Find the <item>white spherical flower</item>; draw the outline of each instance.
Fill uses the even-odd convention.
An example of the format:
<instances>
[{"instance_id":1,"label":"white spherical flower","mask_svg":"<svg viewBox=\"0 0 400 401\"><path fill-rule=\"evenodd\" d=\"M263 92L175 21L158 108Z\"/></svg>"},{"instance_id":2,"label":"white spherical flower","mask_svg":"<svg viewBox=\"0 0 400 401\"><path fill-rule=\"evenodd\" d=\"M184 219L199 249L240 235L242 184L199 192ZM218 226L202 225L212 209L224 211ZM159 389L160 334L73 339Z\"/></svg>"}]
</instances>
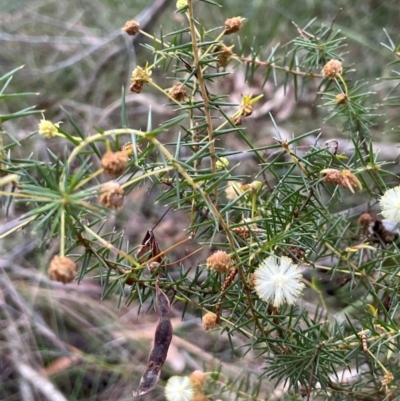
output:
<instances>
[{"instance_id":1,"label":"white spherical flower","mask_svg":"<svg viewBox=\"0 0 400 401\"><path fill-rule=\"evenodd\" d=\"M386 191L380 200L380 204L382 211L382 215L387 219L395 222L400 224L400 186L397 186Z\"/></svg>"},{"instance_id":2,"label":"white spherical flower","mask_svg":"<svg viewBox=\"0 0 400 401\"><path fill-rule=\"evenodd\" d=\"M165 387L165 396L168 401L191 401L194 396L194 389L188 376L172 376L168 381Z\"/></svg>"},{"instance_id":3,"label":"white spherical flower","mask_svg":"<svg viewBox=\"0 0 400 401\"><path fill-rule=\"evenodd\" d=\"M299 268L290 258L283 256L279 258L275 256L270 256L264 260L256 270L254 274L255 284L255 290L260 298L267 302L272 302L274 307L278 307L284 303L293 304L295 300L301 293L304 288L304 284L302 281L302 274Z\"/></svg>"}]
</instances>

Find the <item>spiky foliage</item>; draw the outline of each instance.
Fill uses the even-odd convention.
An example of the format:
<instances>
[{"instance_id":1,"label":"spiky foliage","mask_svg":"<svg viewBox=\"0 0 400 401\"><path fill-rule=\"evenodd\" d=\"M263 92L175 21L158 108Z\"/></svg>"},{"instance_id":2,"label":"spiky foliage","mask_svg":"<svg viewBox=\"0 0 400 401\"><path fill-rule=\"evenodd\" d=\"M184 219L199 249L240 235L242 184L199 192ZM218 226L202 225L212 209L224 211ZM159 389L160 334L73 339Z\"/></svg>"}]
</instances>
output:
<instances>
[{"instance_id":1,"label":"spiky foliage","mask_svg":"<svg viewBox=\"0 0 400 401\"><path fill-rule=\"evenodd\" d=\"M170 33L155 36L139 31L152 39L143 43L149 62L135 68L129 88L136 94L150 90L160 94L173 117L156 126L150 109L145 130L129 119L123 90L120 125L104 130L100 126L90 135L65 111L68 129L53 121L48 141L62 139L64 151L46 150L47 160L14 156L24 144L14 138L2 145L0 186L5 216L12 207L22 210L16 222L1 233L1 237L16 236L22 228L26 236L39 236L38 247L55 241L57 260L73 260L79 267L78 282L86 283L85 277L98 278L102 291L101 298L114 300L117 305L138 305L139 309L154 302L156 278L176 309L195 315L200 324L200 315L212 317L206 329L222 330L235 351L240 348L245 356L257 357L259 372L250 366L238 377L224 365L208 368L209 379L201 395L253 399L264 399L278 396L276 387L289 396L331 400L398 399L399 374L397 357L398 335L399 252L396 243L383 241L383 234L358 225L356 215L371 209L379 198L394 181L392 164L379 158L373 144L373 130L383 119L377 110L386 100L389 107L396 106L398 73L394 71L392 91L387 99L378 99L354 68L354 61L344 51L346 39L333 24L326 25L314 20L304 27L296 26L296 36L283 47L250 49L239 41L236 50L229 38L240 34L247 21L240 17L211 30L196 9L200 2L191 1L176 11L185 20L184 26ZM157 232L143 233L144 241L132 244L124 232L124 225L115 227L107 222L114 216L109 203L98 199L111 175L118 185L118 207L128 215L126 198L144 189L156 194L156 203L171 208L170 215L185 214L187 225L180 239L170 244L157 244ZM262 88L271 81L300 101L306 93L323 114L322 128L309 117L304 131L288 135L272 115L267 116L275 139L253 142L251 120L264 103ZM292 261L302 271L307 289L295 305L269 304L254 292L255 271L270 256ZM25 391L35 383L27 372L28 361L20 360L20 327L10 326L3 336L14 351L4 359L12 361L13 371L23 379L8 386L5 394ZM217 84L241 72L248 83L260 80L257 93L244 93L239 104ZM84 361L86 369L100 369L102 379L112 367L99 348L95 359L57 340L58 349ZM207 256L192 257L202 247L223 251L225 269L206 268L223 264L207 264ZM21 313L25 313L23 299L4 284L4 321L14 321L5 301L8 295ZM333 121L353 146L346 148L341 139L323 136ZM74 400L91 397L75 385L70 374L64 392L74 389ZM1 122L33 113L31 109L1 116ZM116 386L127 378L123 368L112 381ZM3 94L13 72L0 78L6 84L1 93L5 100L12 95ZM42 337L52 341L44 321L40 327ZM274 386L264 386L255 373L269 378ZM398 47L389 39L388 49L398 58ZM213 0L201 2L212 11L219 6ZM169 88L186 89L181 96L174 96ZM231 138L241 144L240 151L230 148ZM40 361L49 370L53 355ZM167 86L160 78L160 72L172 80ZM250 159L252 164L242 168L238 163ZM57 319L63 304L54 307ZM47 400L51 396L42 389L41 396ZM283 282L274 279L274 289ZM72 309L80 302L69 302ZM104 341L115 339L109 334Z\"/></svg>"}]
</instances>

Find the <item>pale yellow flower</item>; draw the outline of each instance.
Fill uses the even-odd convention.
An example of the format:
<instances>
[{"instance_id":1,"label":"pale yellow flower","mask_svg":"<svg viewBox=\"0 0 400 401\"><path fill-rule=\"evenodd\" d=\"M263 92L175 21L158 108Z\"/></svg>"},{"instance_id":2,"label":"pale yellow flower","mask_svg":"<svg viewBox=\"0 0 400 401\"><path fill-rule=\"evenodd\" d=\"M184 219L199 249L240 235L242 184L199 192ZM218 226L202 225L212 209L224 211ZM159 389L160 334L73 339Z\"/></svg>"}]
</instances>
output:
<instances>
[{"instance_id":1,"label":"pale yellow flower","mask_svg":"<svg viewBox=\"0 0 400 401\"><path fill-rule=\"evenodd\" d=\"M220 157L216 162L216 166L217 170L220 170L225 168L229 166L229 160L225 157Z\"/></svg>"},{"instance_id":2,"label":"pale yellow flower","mask_svg":"<svg viewBox=\"0 0 400 401\"><path fill-rule=\"evenodd\" d=\"M176 8L179 9L183 8L184 7L188 6L188 0L177 0L176 4Z\"/></svg>"},{"instance_id":3,"label":"pale yellow flower","mask_svg":"<svg viewBox=\"0 0 400 401\"><path fill-rule=\"evenodd\" d=\"M241 188L241 184L235 181L230 181L228 186L225 190L225 192L227 199L232 200L236 198L241 195L244 191Z\"/></svg>"},{"instance_id":4,"label":"pale yellow flower","mask_svg":"<svg viewBox=\"0 0 400 401\"><path fill-rule=\"evenodd\" d=\"M38 126L38 130L39 134L46 138L52 138L56 136L58 132L58 130L60 123L55 124L45 119L41 119L39 124Z\"/></svg>"}]
</instances>

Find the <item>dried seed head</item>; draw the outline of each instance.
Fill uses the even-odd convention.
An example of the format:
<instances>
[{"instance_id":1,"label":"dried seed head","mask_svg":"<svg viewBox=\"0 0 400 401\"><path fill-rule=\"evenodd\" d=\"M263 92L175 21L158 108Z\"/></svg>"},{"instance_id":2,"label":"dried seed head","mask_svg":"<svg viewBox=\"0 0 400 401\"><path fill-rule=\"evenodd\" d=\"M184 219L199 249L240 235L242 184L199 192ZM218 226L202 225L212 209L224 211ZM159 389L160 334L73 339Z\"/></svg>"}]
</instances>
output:
<instances>
[{"instance_id":1,"label":"dried seed head","mask_svg":"<svg viewBox=\"0 0 400 401\"><path fill-rule=\"evenodd\" d=\"M129 157L125 151L112 152L110 151L104 154L101 161L101 165L106 173L112 176L117 177L123 173L129 161Z\"/></svg>"},{"instance_id":2,"label":"dried seed head","mask_svg":"<svg viewBox=\"0 0 400 401\"><path fill-rule=\"evenodd\" d=\"M244 115L240 114L236 116L232 116L231 119L233 123L237 126L242 124L243 120L243 116Z\"/></svg>"},{"instance_id":3,"label":"dried seed head","mask_svg":"<svg viewBox=\"0 0 400 401\"><path fill-rule=\"evenodd\" d=\"M234 46L229 47L224 44L225 43L220 43L222 44L217 45L213 53L217 53L218 66L221 67L225 67L228 65L234 54L232 50Z\"/></svg>"},{"instance_id":4,"label":"dried seed head","mask_svg":"<svg viewBox=\"0 0 400 401\"><path fill-rule=\"evenodd\" d=\"M363 227L367 228L373 220L372 216L368 213L366 212L361 214L358 220L358 223Z\"/></svg>"},{"instance_id":5,"label":"dried seed head","mask_svg":"<svg viewBox=\"0 0 400 401\"><path fill-rule=\"evenodd\" d=\"M58 132L59 125L60 123L53 124L52 122L45 119L41 119L40 122L38 126L38 130L39 134L46 138L52 138L56 136Z\"/></svg>"},{"instance_id":6,"label":"dried seed head","mask_svg":"<svg viewBox=\"0 0 400 401\"><path fill-rule=\"evenodd\" d=\"M142 89L144 84L150 82L151 80L151 71L146 67L144 70L142 67L138 66L132 71L130 91L137 93L140 93Z\"/></svg>"},{"instance_id":7,"label":"dried seed head","mask_svg":"<svg viewBox=\"0 0 400 401\"><path fill-rule=\"evenodd\" d=\"M51 261L48 270L48 275L51 280L61 282L65 284L70 283L74 280L77 271L77 267L75 263L69 258L64 256L60 256L56 255Z\"/></svg>"},{"instance_id":8,"label":"dried seed head","mask_svg":"<svg viewBox=\"0 0 400 401\"><path fill-rule=\"evenodd\" d=\"M176 83L170 88L169 92L170 96L176 100L180 102L185 100L187 95L186 91L186 87L180 83Z\"/></svg>"},{"instance_id":9,"label":"dried seed head","mask_svg":"<svg viewBox=\"0 0 400 401\"><path fill-rule=\"evenodd\" d=\"M340 105L348 103L349 99L348 95L342 93L337 95L336 94L335 100L336 104Z\"/></svg>"},{"instance_id":10,"label":"dried seed head","mask_svg":"<svg viewBox=\"0 0 400 401\"><path fill-rule=\"evenodd\" d=\"M254 236L258 236L266 231L263 229L258 228L257 224L251 221L253 220L249 219L244 219L240 222L243 223L247 223L247 225L245 226L236 227L232 228L232 231L239 236L244 239L250 238L250 234L253 234Z\"/></svg>"},{"instance_id":11,"label":"dried seed head","mask_svg":"<svg viewBox=\"0 0 400 401\"><path fill-rule=\"evenodd\" d=\"M351 190L352 193L354 193L354 187L358 187L361 191L362 185L358 179L351 171L347 169L343 170L331 169L323 169L320 173L325 175L323 180L326 182L331 183L345 187Z\"/></svg>"},{"instance_id":12,"label":"dried seed head","mask_svg":"<svg viewBox=\"0 0 400 401\"><path fill-rule=\"evenodd\" d=\"M135 34L139 32L140 28L140 23L134 20L131 20L126 22L123 28L120 29L125 32L129 35L131 36L135 36Z\"/></svg>"},{"instance_id":13,"label":"dried seed head","mask_svg":"<svg viewBox=\"0 0 400 401\"><path fill-rule=\"evenodd\" d=\"M205 373L203 371L199 370L194 370L189 376L192 386L199 390L203 389L206 383L207 377Z\"/></svg>"},{"instance_id":14,"label":"dried seed head","mask_svg":"<svg viewBox=\"0 0 400 401\"><path fill-rule=\"evenodd\" d=\"M233 266L232 265L231 259L228 254L224 251L219 250L208 257L207 262L207 267L208 269L212 269L220 273L227 273L231 270Z\"/></svg>"},{"instance_id":15,"label":"dried seed head","mask_svg":"<svg viewBox=\"0 0 400 401\"><path fill-rule=\"evenodd\" d=\"M338 77L342 74L343 70L342 64L340 61L332 59L327 63L325 65L322 70L322 74L330 79L333 79Z\"/></svg>"},{"instance_id":16,"label":"dried seed head","mask_svg":"<svg viewBox=\"0 0 400 401\"><path fill-rule=\"evenodd\" d=\"M128 157L130 158L134 153L134 145L130 142L128 142L124 144L121 149L121 152L125 152ZM136 147L138 151L141 150L137 147Z\"/></svg>"},{"instance_id":17,"label":"dried seed head","mask_svg":"<svg viewBox=\"0 0 400 401\"><path fill-rule=\"evenodd\" d=\"M247 279L247 284L250 289L254 289L255 287L255 276L253 272L252 275L251 273Z\"/></svg>"},{"instance_id":18,"label":"dried seed head","mask_svg":"<svg viewBox=\"0 0 400 401\"><path fill-rule=\"evenodd\" d=\"M207 312L203 317L202 320L205 331L208 331L214 329L217 325L217 316L215 313L211 312Z\"/></svg>"},{"instance_id":19,"label":"dried seed head","mask_svg":"<svg viewBox=\"0 0 400 401\"><path fill-rule=\"evenodd\" d=\"M150 273L152 274L157 270L160 265L160 263L156 261L152 261L154 262L151 262L148 266Z\"/></svg>"},{"instance_id":20,"label":"dried seed head","mask_svg":"<svg viewBox=\"0 0 400 401\"><path fill-rule=\"evenodd\" d=\"M385 387L392 381L394 380L394 375L390 371L386 371L386 372L382 381L382 386Z\"/></svg>"},{"instance_id":21,"label":"dried seed head","mask_svg":"<svg viewBox=\"0 0 400 401\"><path fill-rule=\"evenodd\" d=\"M235 227L230 230L243 239L248 239L250 236L250 231L248 227L244 226L239 226L241 227Z\"/></svg>"},{"instance_id":22,"label":"dried seed head","mask_svg":"<svg viewBox=\"0 0 400 401\"><path fill-rule=\"evenodd\" d=\"M295 247L291 246L293 247L289 247L289 251L286 256L290 258L295 262L298 260L301 260L305 255L305 251L303 248Z\"/></svg>"},{"instance_id":23,"label":"dried seed head","mask_svg":"<svg viewBox=\"0 0 400 401\"><path fill-rule=\"evenodd\" d=\"M122 209L123 205L125 193L122 187L116 182L111 181L102 185L100 189L99 201L102 206L109 208Z\"/></svg>"},{"instance_id":24,"label":"dried seed head","mask_svg":"<svg viewBox=\"0 0 400 401\"><path fill-rule=\"evenodd\" d=\"M232 17L234 18L227 19L225 22L224 31L224 35L227 35L238 32L242 27L243 26L243 22L245 19L241 17Z\"/></svg>"}]
</instances>

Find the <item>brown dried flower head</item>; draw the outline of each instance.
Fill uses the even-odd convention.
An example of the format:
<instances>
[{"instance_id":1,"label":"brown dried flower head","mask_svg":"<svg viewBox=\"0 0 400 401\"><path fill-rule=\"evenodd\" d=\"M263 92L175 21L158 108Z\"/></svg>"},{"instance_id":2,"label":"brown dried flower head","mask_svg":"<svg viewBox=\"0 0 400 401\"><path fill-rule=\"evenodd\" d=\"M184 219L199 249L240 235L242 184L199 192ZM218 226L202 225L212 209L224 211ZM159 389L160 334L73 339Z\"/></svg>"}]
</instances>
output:
<instances>
[{"instance_id":1,"label":"brown dried flower head","mask_svg":"<svg viewBox=\"0 0 400 401\"><path fill-rule=\"evenodd\" d=\"M250 289L254 289L255 287L255 274L253 273L249 275L247 279L247 284Z\"/></svg>"},{"instance_id":2,"label":"brown dried flower head","mask_svg":"<svg viewBox=\"0 0 400 401\"><path fill-rule=\"evenodd\" d=\"M370 223L374 220L370 214L366 212L361 214L358 220L358 222L361 226L366 228L369 227Z\"/></svg>"},{"instance_id":3,"label":"brown dried flower head","mask_svg":"<svg viewBox=\"0 0 400 401\"><path fill-rule=\"evenodd\" d=\"M238 227L235 227L230 230L243 239L248 239L250 236L250 229L246 226L242 226Z\"/></svg>"},{"instance_id":4,"label":"brown dried flower head","mask_svg":"<svg viewBox=\"0 0 400 401\"><path fill-rule=\"evenodd\" d=\"M348 103L349 99L349 96L343 93L336 95L335 100L336 104L340 105Z\"/></svg>"},{"instance_id":5,"label":"brown dried flower head","mask_svg":"<svg viewBox=\"0 0 400 401\"><path fill-rule=\"evenodd\" d=\"M253 220L249 219L245 219L240 222L243 223L247 223L247 225L232 228L232 231L239 236L244 239L250 238L250 234L255 235L253 236L258 236L265 232L265 230L263 229L258 228L257 224L251 221Z\"/></svg>"},{"instance_id":6,"label":"brown dried flower head","mask_svg":"<svg viewBox=\"0 0 400 401\"><path fill-rule=\"evenodd\" d=\"M202 320L205 331L208 331L214 329L217 325L217 316L215 313L211 312L207 312L203 317Z\"/></svg>"},{"instance_id":7,"label":"brown dried flower head","mask_svg":"<svg viewBox=\"0 0 400 401\"><path fill-rule=\"evenodd\" d=\"M205 385L207 380L207 376L203 371L199 370L194 370L189 376L189 378L193 387L200 390L204 388Z\"/></svg>"},{"instance_id":8,"label":"brown dried flower head","mask_svg":"<svg viewBox=\"0 0 400 401\"><path fill-rule=\"evenodd\" d=\"M229 47L224 44L225 43L219 43L221 44L217 45L214 52L217 53L218 65L218 66L222 67L226 67L228 65L234 54L232 50L234 46Z\"/></svg>"},{"instance_id":9,"label":"brown dried flower head","mask_svg":"<svg viewBox=\"0 0 400 401\"><path fill-rule=\"evenodd\" d=\"M297 247L291 246L293 247L289 247L287 254L285 255L290 258L295 262L297 262L297 260L300 260L304 258L306 252L305 249Z\"/></svg>"},{"instance_id":10,"label":"brown dried flower head","mask_svg":"<svg viewBox=\"0 0 400 401\"><path fill-rule=\"evenodd\" d=\"M238 32L242 27L243 26L243 22L245 19L241 17L235 17L228 19L225 21L224 30L224 35L227 35Z\"/></svg>"},{"instance_id":11,"label":"brown dried flower head","mask_svg":"<svg viewBox=\"0 0 400 401\"><path fill-rule=\"evenodd\" d=\"M60 256L56 255L51 261L48 270L48 275L51 280L61 282L65 284L70 283L74 281L77 270L76 264L69 258L64 256Z\"/></svg>"},{"instance_id":12,"label":"brown dried flower head","mask_svg":"<svg viewBox=\"0 0 400 401\"><path fill-rule=\"evenodd\" d=\"M219 250L208 257L207 262L207 267L208 269L212 269L220 273L227 273L233 268L231 259L228 254L224 251Z\"/></svg>"},{"instance_id":13,"label":"brown dried flower head","mask_svg":"<svg viewBox=\"0 0 400 401\"><path fill-rule=\"evenodd\" d=\"M102 167L106 173L112 176L117 177L121 175L124 171L129 161L128 153L124 151L113 152L109 151L104 154L102 158L101 163Z\"/></svg>"},{"instance_id":14,"label":"brown dried flower head","mask_svg":"<svg viewBox=\"0 0 400 401\"><path fill-rule=\"evenodd\" d=\"M109 208L122 209L123 205L125 193L122 187L116 182L111 181L102 185L100 189L99 201L102 206Z\"/></svg>"},{"instance_id":15,"label":"brown dried flower head","mask_svg":"<svg viewBox=\"0 0 400 401\"><path fill-rule=\"evenodd\" d=\"M131 36L135 36L135 34L139 32L140 28L140 23L134 20L131 20L126 22L123 28L120 29L125 32L129 35Z\"/></svg>"},{"instance_id":16,"label":"brown dried flower head","mask_svg":"<svg viewBox=\"0 0 400 401\"><path fill-rule=\"evenodd\" d=\"M382 383L382 387L385 388L389 385L388 384L394 380L394 375L390 371L386 371L386 372L383 378Z\"/></svg>"},{"instance_id":17,"label":"brown dried flower head","mask_svg":"<svg viewBox=\"0 0 400 401\"><path fill-rule=\"evenodd\" d=\"M362 185L358 179L351 171L347 169L343 170L331 169L324 169L319 173L324 174L324 182L330 183L342 186L348 188L354 194L354 187L358 187L361 191Z\"/></svg>"},{"instance_id":18,"label":"brown dried flower head","mask_svg":"<svg viewBox=\"0 0 400 401\"><path fill-rule=\"evenodd\" d=\"M152 274L159 268L160 264L160 263L156 261L152 261L152 262L148 264L148 267L151 274Z\"/></svg>"},{"instance_id":19,"label":"brown dried flower head","mask_svg":"<svg viewBox=\"0 0 400 401\"><path fill-rule=\"evenodd\" d=\"M243 120L243 118L244 118L242 114L240 114L236 116L232 116L231 119L233 123L237 126L242 124Z\"/></svg>"},{"instance_id":20,"label":"brown dried flower head","mask_svg":"<svg viewBox=\"0 0 400 401\"><path fill-rule=\"evenodd\" d=\"M187 96L186 89L186 87L180 83L178 83L180 82L176 83L170 88L169 93L171 97L180 102L185 100Z\"/></svg>"},{"instance_id":21,"label":"brown dried flower head","mask_svg":"<svg viewBox=\"0 0 400 401\"><path fill-rule=\"evenodd\" d=\"M144 84L150 82L151 80L151 71L146 67L144 70L142 67L138 66L132 71L130 91L137 93L140 93L142 89Z\"/></svg>"},{"instance_id":22,"label":"brown dried flower head","mask_svg":"<svg viewBox=\"0 0 400 401\"><path fill-rule=\"evenodd\" d=\"M253 105L251 104L244 104L241 109L242 115L245 117L250 116L253 112Z\"/></svg>"},{"instance_id":23,"label":"brown dried flower head","mask_svg":"<svg viewBox=\"0 0 400 401\"><path fill-rule=\"evenodd\" d=\"M333 79L338 77L342 74L343 70L342 64L340 61L332 59L323 67L322 74L330 79Z\"/></svg>"}]
</instances>

